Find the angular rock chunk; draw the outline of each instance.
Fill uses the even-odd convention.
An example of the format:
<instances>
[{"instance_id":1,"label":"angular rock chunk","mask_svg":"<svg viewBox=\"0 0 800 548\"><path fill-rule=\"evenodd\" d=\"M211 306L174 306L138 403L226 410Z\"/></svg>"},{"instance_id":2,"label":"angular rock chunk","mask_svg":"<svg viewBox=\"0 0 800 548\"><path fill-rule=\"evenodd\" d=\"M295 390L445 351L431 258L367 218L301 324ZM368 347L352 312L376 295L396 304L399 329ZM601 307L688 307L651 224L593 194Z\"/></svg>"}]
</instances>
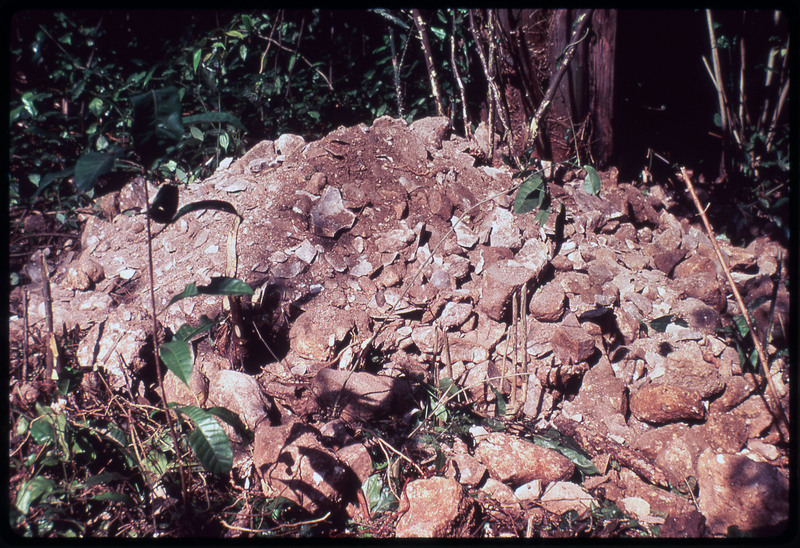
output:
<instances>
[{"instance_id":1,"label":"angular rock chunk","mask_svg":"<svg viewBox=\"0 0 800 548\"><path fill-rule=\"evenodd\" d=\"M311 212L311 218L314 229L316 233L326 237L333 238L342 230L349 230L355 223L356 217L353 213L345 209L340 192L336 187L329 186L315 205Z\"/></svg>"},{"instance_id":2,"label":"angular rock chunk","mask_svg":"<svg viewBox=\"0 0 800 548\"><path fill-rule=\"evenodd\" d=\"M530 302L529 308L530 312L537 320L547 322L555 322L560 320L564 311L565 297L565 293L561 285L556 282L549 282L537 290Z\"/></svg>"},{"instance_id":3,"label":"angular rock chunk","mask_svg":"<svg viewBox=\"0 0 800 548\"><path fill-rule=\"evenodd\" d=\"M396 537L422 537L426 538L443 537L459 537L468 536L475 525L476 515L475 503L464 495L462 488L455 480L438 477L427 479L419 479L408 484L403 494L403 506L407 506L407 510L398 521L395 533Z\"/></svg>"},{"instance_id":4,"label":"angular rock chunk","mask_svg":"<svg viewBox=\"0 0 800 548\"><path fill-rule=\"evenodd\" d=\"M495 321L500 321L514 291L538 275L538 272L515 260L501 260L489 266L481 276L479 289L480 297L477 301L477 308Z\"/></svg>"},{"instance_id":5,"label":"angular rock chunk","mask_svg":"<svg viewBox=\"0 0 800 548\"><path fill-rule=\"evenodd\" d=\"M550 484L541 497L541 503L544 508L550 512L561 515L571 510L576 511L580 517L584 517L588 515L593 505L597 506L597 501L577 484L564 481L558 481Z\"/></svg>"},{"instance_id":6,"label":"angular rock chunk","mask_svg":"<svg viewBox=\"0 0 800 548\"><path fill-rule=\"evenodd\" d=\"M574 473L574 464L561 454L508 434L498 432L494 432L479 442L475 450L475 458L487 467L491 476L498 480L515 487L536 479L540 479L547 482L566 480Z\"/></svg>"},{"instance_id":7,"label":"angular rock chunk","mask_svg":"<svg viewBox=\"0 0 800 548\"><path fill-rule=\"evenodd\" d=\"M254 430L259 423L267 417L269 404L262 392L257 380L253 377L244 373L231 370L220 370L209 380L208 399L215 405L227 408L237 414L248 428Z\"/></svg>"},{"instance_id":8,"label":"angular rock chunk","mask_svg":"<svg viewBox=\"0 0 800 548\"><path fill-rule=\"evenodd\" d=\"M302 136L291 134L282 134L275 142L275 147L278 153L287 157L293 153L298 148L305 144L305 140Z\"/></svg>"},{"instance_id":9,"label":"angular rock chunk","mask_svg":"<svg viewBox=\"0 0 800 548\"><path fill-rule=\"evenodd\" d=\"M491 219L490 247L503 247L515 249L521 247L522 240L519 228L515 225L516 221L514 215L508 210L501 208L496 208Z\"/></svg>"},{"instance_id":10,"label":"angular rock chunk","mask_svg":"<svg viewBox=\"0 0 800 548\"><path fill-rule=\"evenodd\" d=\"M309 512L335 508L344 500L353 499L358 485L358 479L352 470L321 444L319 432L313 427L294 421L272 428L266 420L256 429L253 450L253 463L261 479L263 492L268 497L283 496L295 502Z\"/></svg>"},{"instance_id":11,"label":"angular rock chunk","mask_svg":"<svg viewBox=\"0 0 800 548\"><path fill-rule=\"evenodd\" d=\"M423 142L428 150L432 151L441 149L443 140L447 135L451 128L449 117L440 116L436 117L429 117L420 119L413 122L408 128L419 137Z\"/></svg>"},{"instance_id":12,"label":"angular rock chunk","mask_svg":"<svg viewBox=\"0 0 800 548\"><path fill-rule=\"evenodd\" d=\"M705 416L705 411L700 394L695 391L668 384L651 384L641 388L630 398L630 407L633 414L640 420L655 424L663 424L680 420L702 420Z\"/></svg>"},{"instance_id":13,"label":"angular rock chunk","mask_svg":"<svg viewBox=\"0 0 800 548\"><path fill-rule=\"evenodd\" d=\"M335 307L324 305L318 307L310 308L298 317L292 326L289 333L291 348L304 358L321 361L326 361L331 358L337 343L342 341L355 324L352 314Z\"/></svg>"},{"instance_id":14,"label":"angular rock chunk","mask_svg":"<svg viewBox=\"0 0 800 548\"><path fill-rule=\"evenodd\" d=\"M550 340L553 347L554 354L560 359L562 364L577 364L585 361L595 352L595 346L594 339L582 328L573 314L569 314L563 323L556 328Z\"/></svg>"}]
</instances>

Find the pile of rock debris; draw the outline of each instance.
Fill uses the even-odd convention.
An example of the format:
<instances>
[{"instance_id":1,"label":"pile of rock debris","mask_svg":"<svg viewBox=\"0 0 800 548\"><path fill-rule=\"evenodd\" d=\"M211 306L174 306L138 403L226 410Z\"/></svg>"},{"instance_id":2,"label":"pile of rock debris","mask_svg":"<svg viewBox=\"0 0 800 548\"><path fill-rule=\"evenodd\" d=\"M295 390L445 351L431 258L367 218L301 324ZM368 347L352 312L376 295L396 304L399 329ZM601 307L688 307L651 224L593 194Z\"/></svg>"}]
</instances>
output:
<instances>
[{"instance_id":1,"label":"pile of rock debris","mask_svg":"<svg viewBox=\"0 0 800 548\"><path fill-rule=\"evenodd\" d=\"M181 189L182 204L208 198L230 201L242 215L232 259L229 252L233 215L211 210L189 214L154 235L155 292L160 307L192 281L200 285L225 274L234 259L237 276L259 290L248 309L261 349L236 363L204 341L198 344L191 389L167 374L170 399L189 404L222 405L238 413L255 434L253 445L238 444L235 472L241 479L255 473L265 494L286 496L315 515L337 510L367 521L356 494L373 471L370 452L356 432L387 416L408 429L425 409L421 383L451 376L478 412L491 416L516 404L517 418L541 433L552 427L579 443L600 472L580 480L572 460L515 434L476 428L447 448L447 465L431 473L433 448L398 436L398 446L434 476L409 482L403 490L396 536L474 535L480 512L503 513L533 534L545 511L560 515L573 509L582 517L608 499L643 524L660 525L660 536L718 536L732 528L759 533L779 531L788 518L787 432L771 410L760 377L742 368L736 348L718 332L738 313L711 243L697 223L673 215L674 200L658 183L645 187L617 181L616 169L603 173L601 192L586 194L580 170L548 169L552 209L546 225L512 211L514 182L508 168L476 167L489 153L489 136L484 126L469 140L450 134L447 118L428 118L410 124L384 116L368 126L341 128L313 143L292 135L260 143L239 160L224 163L211 178ZM119 213L145 204L140 183L99 200L103 215L87 219L79 256L57 268L51 281L55 322L89 330L78 351L87 391L101 374L112 388L147 395L142 373L151 359L145 219ZM763 237L744 249L719 242L746 302L767 297L754 314L762 334L767 328L772 295L777 295L772 340L785 345L789 295L775 273L787 273L786 252ZM196 297L168 307L158 318L169 331L221 312L220 298ZM769 371L788 410L788 365L779 357ZM28 321L43 322L43 300L32 293ZM21 337L21 319L11 319L11 335ZM366 350L380 359L364 367Z\"/></svg>"}]
</instances>

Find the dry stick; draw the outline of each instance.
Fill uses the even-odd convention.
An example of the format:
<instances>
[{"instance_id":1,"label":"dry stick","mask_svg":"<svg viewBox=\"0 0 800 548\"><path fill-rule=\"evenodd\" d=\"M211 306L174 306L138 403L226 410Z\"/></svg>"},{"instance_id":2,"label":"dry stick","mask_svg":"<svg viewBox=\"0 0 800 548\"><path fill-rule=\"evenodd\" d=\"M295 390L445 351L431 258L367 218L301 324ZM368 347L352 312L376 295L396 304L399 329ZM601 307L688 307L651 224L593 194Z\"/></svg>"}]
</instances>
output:
<instances>
[{"instance_id":1,"label":"dry stick","mask_svg":"<svg viewBox=\"0 0 800 548\"><path fill-rule=\"evenodd\" d=\"M528 370L527 341L527 316L526 312L527 292L527 284L523 284L520 291L520 315L522 335L521 364L521 372L523 376L522 395L520 403L514 412L514 415L518 414L520 410L524 406L527 399L529 379Z\"/></svg>"},{"instance_id":2,"label":"dry stick","mask_svg":"<svg viewBox=\"0 0 800 548\"><path fill-rule=\"evenodd\" d=\"M471 129L469 124L466 104L465 89L456 64L455 49L455 40L454 36L455 32L454 31L450 38L450 46L452 71L458 87L460 94L462 106L462 115L464 127L464 134L467 139L471 139ZM455 27L455 19L453 14L453 27Z\"/></svg>"},{"instance_id":3,"label":"dry stick","mask_svg":"<svg viewBox=\"0 0 800 548\"><path fill-rule=\"evenodd\" d=\"M717 92L720 109L721 123L722 130L731 134L736 142L738 147L742 145L742 138L737 127L730 118L729 113L730 108L724 88L721 72L718 49L716 45L716 39L713 27L713 22L710 8L706 12L709 35L712 52L712 60L714 72L713 79Z\"/></svg>"},{"instance_id":4,"label":"dry stick","mask_svg":"<svg viewBox=\"0 0 800 548\"><path fill-rule=\"evenodd\" d=\"M403 108L402 89L400 83L400 67L398 62L395 44L395 36L393 26L388 25L390 49L391 49L391 56L393 71L393 80L395 88L396 98L398 110L398 117L403 119Z\"/></svg>"},{"instance_id":5,"label":"dry stick","mask_svg":"<svg viewBox=\"0 0 800 548\"><path fill-rule=\"evenodd\" d=\"M48 384L52 384L57 350L55 343L55 338L53 320L52 299L48 269L44 252L41 255L41 264L43 284L43 289L45 305L46 327L46 350L45 354L46 358L46 366L44 374L44 383Z\"/></svg>"},{"instance_id":6,"label":"dry stick","mask_svg":"<svg viewBox=\"0 0 800 548\"><path fill-rule=\"evenodd\" d=\"M419 35L429 76L438 114L440 116L444 116L444 112L442 104L441 95L438 84L438 78L435 66L433 61L431 49L427 33L427 26L420 13L419 9L411 9L412 16Z\"/></svg>"},{"instance_id":7,"label":"dry stick","mask_svg":"<svg viewBox=\"0 0 800 548\"><path fill-rule=\"evenodd\" d=\"M451 355L450 351L449 342L449 338L446 329L442 328L442 331L444 344L446 372L447 377L453 380L453 375Z\"/></svg>"},{"instance_id":8,"label":"dry stick","mask_svg":"<svg viewBox=\"0 0 800 548\"><path fill-rule=\"evenodd\" d=\"M518 349L518 317L519 313L518 308L518 293L516 290L512 296L512 327L510 335L512 341L512 359L514 375L518 373L519 354ZM515 376L510 386L510 397L506 415L513 415L515 409L517 404L517 382L518 380Z\"/></svg>"},{"instance_id":9,"label":"dry stick","mask_svg":"<svg viewBox=\"0 0 800 548\"><path fill-rule=\"evenodd\" d=\"M519 160L513 155L513 137L500 97L501 97L493 76L485 54L480 43L478 31L475 27L472 11L470 9L470 30L473 36L476 50L478 54L489 88L490 99L489 122L490 146L490 160L493 155L494 147L494 129L493 112L496 109L504 128L505 132L509 139L509 145L512 151L511 155L519 168ZM495 109L492 108L493 104Z\"/></svg>"},{"instance_id":10,"label":"dry stick","mask_svg":"<svg viewBox=\"0 0 800 548\"><path fill-rule=\"evenodd\" d=\"M781 418L788 431L789 423L782 406L768 369L768 363L761 342L758 337L750 320L749 313L737 288L731 275L730 270L725 261L715 235L697 195L690 178L686 172L685 168L681 167L680 172L686 184L702 220L709 237L735 297L750 334L755 344L764 376L765 376L769 387L775 400L774 403L777 408Z\"/></svg>"},{"instance_id":11,"label":"dry stick","mask_svg":"<svg viewBox=\"0 0 800 548\"><path fill-rule=\"evenodd\" d=\"M151 232L149 190L147 180L143 179L146 207L147 248L148 252L148 265L150 280L150 295L152 315L152 325L153 349L156 372L162 400L163 407L175 446L181 484L181 491L184 508L187 512L190 511L185 475L182 459L182 448L172 418L165 391L158 349L158 328L156 316L156 305L154 289L155 284L153 264L152 239Z\"/></svg>"},{"instance_id":12,"label":"dry stick","mask_svg":"<svg viewBox=\"0 0 800 548\"><path fill-rule=\"evenodd\" d=\"M562 56L562 60L553 74L547 91L539 107L533 117L530 124L529 138L529 142L534 142L538 136L540 128L541 120L549 109L557 90L569 64L573 57L577 46L584 37L579 38L586 28L590 20L590 16L593 10L589 9L581 12L576 18L574 24L574 28L570 43L566 46Z\"/></svg>"},{"instance_id":13,"label":"dry stick","mask_svg":"<svg viewBox=\"0 0 800 548\"><path fill-rule=\"evenodd\" d=\"M22 377L23 382L27 379L28 359L29 354L28 337L29 322L28 313L28 290L26 287L23 291L23 354Z\"/></svg>"}]
</instances>

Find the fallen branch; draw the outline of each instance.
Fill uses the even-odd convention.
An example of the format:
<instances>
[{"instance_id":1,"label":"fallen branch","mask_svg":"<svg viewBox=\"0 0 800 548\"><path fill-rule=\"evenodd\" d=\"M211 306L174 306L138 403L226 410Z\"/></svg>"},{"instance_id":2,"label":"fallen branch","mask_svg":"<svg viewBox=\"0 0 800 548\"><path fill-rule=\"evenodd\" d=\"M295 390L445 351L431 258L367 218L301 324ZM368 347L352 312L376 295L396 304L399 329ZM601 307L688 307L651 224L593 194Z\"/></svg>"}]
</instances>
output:
<instances>
[{"instance_id":1,"label":"fallen branch","mask_svg":"<svg viewBox=\"0 0 800 548\"><path fill-rule=\"evenodd\" d=\"M684 167L680 167L680 174L686 184L702 220L708 236L714 248L719 262L723 269L756 348L763 374L774 399L774 404L788 432L789 428L789 421L780 403L780 399L769 372L768 363L762 344L758 337L750 318L749 313L731 275L730 269L726 263L716 239L716 237L692 184L691 180Z\"/></svg>"}]
</instances>

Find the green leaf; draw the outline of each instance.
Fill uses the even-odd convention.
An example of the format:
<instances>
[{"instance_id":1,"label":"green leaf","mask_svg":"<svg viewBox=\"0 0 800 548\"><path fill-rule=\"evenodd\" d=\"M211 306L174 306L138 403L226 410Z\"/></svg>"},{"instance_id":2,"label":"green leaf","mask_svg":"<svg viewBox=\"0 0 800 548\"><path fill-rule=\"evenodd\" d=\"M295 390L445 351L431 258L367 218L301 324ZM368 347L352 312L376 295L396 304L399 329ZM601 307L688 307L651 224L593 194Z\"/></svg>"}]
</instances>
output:
<instances>
[{"instance_id":1,"label":"green leaf","mask_svg":"<svg viewBox=\"0 0 800 548\"><path fill-rule=\"evenodd\" d=\"M159 355L166 366L171 371L188 387L190 384L190 379L193 367L193 359L190 346L188 342L178 339L173 340L159 346Z\"/></svg>"},{"instance_id":2,"label":"green leaf","mask_svg":"<svg viewBox=\"0 0 800 548\"><path fill-rule=\"evenodd\" d=\"M394 15L387 9L377 8L379 9L373 9L367 10L379 15L383 17L394 24L405 30L409 30L409 26L405 22L398 18Z\"/></svg>"},{"instance_id":3,"label":"green leaf","mask_svg":"<svg viewBox=\"0 0 800 548\"><path fill-rule=\"evenodd\" d=\"M680 318L675 318L675 316L671 314L667 314L651 321L649 324L652 328L661 333L665 332L667 328L670 323L674 323L681 326L686 327L688 326L688 323L684 320Z\"/></svg>"},{"instance_id":4,"label":"green leaf","mask_svg":"<svg viewBox=\"0 0 800 548\"><path fill-rule=\"evenodd\" d=\"M362 490L364 494L371 512L378 513L392 511L399 502L385 483L382 474L374 474L369 476L362 486Z\"/></svg>"},{"instance_id":5,"label":"green leaf","mask_svg":"<svg viewBox=\"0 0 800 548\"><path fill-rule=\"evenodd\" d=\"M178 220L182 216L191 212L206 209L212 209L227 212L238 216L238 213L233 205L227 202L220 200L202 200L190 203L180 208L170 221L171 224Z\"/></svg>"},{"instance_id":6,"label":"green leaf","mask_svg":"<svg viewBox=\"0 0 800 548\"><path fill-rule=\"evenodd\" d=\"M135 149L148 163L165 152L167 146L182 139L184 130L181 118L181 107L178 89L173 86L157 90L153 90L131 97L131 102L134 110L131 131L134 141Z\"/></svg>"},{"instance_id":7,"label":"green leaf","mask_svg":"<svg viewBox=\"0 0 800 548\"><path fill-rule=\"evenodd\" d=\"M122 502L129 506L133 507L137 505L129 495L125 493L109 492L104 492L90 498L93 500L100 501L111 501Z\"/></svg>"},{"instance_id":8,"label":"green leaf","mask_svg":"<svg viewBox=\"0 0 800 548\"><path fill-rule=\"evenodd\" d=\"M74 183L80 191L85 192L93 188L95 182L99 177L108 173L113 169L116 158L116 155L92 151L85 154L79 158L75 166Z\"/></svg>"},{"instance_id":9,"label":"green leaf","mask_svg":"<svg viewBox=\"0 0 800 548\"><path fill-rule=\"evenodd\" d=\"M228 135L225 131L219 135L219 143L223 150L227 152L230 140Z\"/></svg>"},{"instance_id":10,"label":"green leaf","mask_svg":"<svg viewBox=\"0 0 800 548\"><path fill-rule=\"evenodd\" d=\"M541 226L545 225L549 217L550 213L550 208L542 208L536 213L535 219Z\"/></svg>"},{"instance_id":11,"label":"green leaf","mask_svg":"<svg viewBox=\"0 0 800 548\"><path fill-rule=\"evenodd\" d=\"M535 173L528 178L518 189L514 204L514 213L523 214L536 209L542 202L543 179L540 173Z\"/></svg>"},{"instance_id":12,"label":"green leaf","mask_svg":"<svg viewBox=\"0 0 800 548\"><path fill-rule=\"evenodd\" d=\"M446 38L446 32L443 28L437 27L430 27L431 32L441 41L444 41Z\"/></svg>"},{"instance_id":13,"label":"green leaf","mask_svg":"<svg viewBox=\"0 0 800 548\"><path fill-rule=\"evenodd\" d=\"M54 431L54 427L52 415L44 415L34 420L30 425L30 432L35 442L40 445L45 445L53 441Z\"/></svg>"},{"instance_id":14,"label":"green leaf","mask_svg":"<svg viewBox=\"0 0 800 548\"><path fill-rule=\"evenodd\" d=\"M584 165L583 168L587 173L587 175L584 181L584 190L590 194L595 195L600 192L601 186L601 181L600 177L595 168L588 165Z\"/></svg>"},{"instance_id":15,"label":"green leaf","mask_svg":"<svg viewBox=\"0 0 800 548\"><path fill-rule=\"evenodd\" d=\"M195 428L188 436L188 442L198 459L205 469L214 474L226 474L232 469L233 453L230 442L220 424L207 412L195 406L184 406L176 409L187 416L195 423Z\"/></svg>"},{"instance_id":16,"label":"green leaf","mask_svg":"<svg viewBox=\"0 0 800 548\"><path fill-rule=\"evenodd\" d=\"M245 38L244 34L243 34L239 31L235 30L226 31L226 35L236 38L241 39Z\"/></svg>"},{"instance_id":17,"label":"green leaf","mask_svg":"<svg viewBox=\"0 0 800 548\"><path fill-rule=\"evenodd\" d=\"M99 97L95 97L90 101L89 106L89 110L96 116L100 116L103 111L103 107L104 103Z\"/></svg>"},{"instance_id":18,"label":"green leaf","mask_svg":"<svg viewBox=\"0 0 800 548\"><path fill-rule=\"evenodd\" d=\"M246 132L246 128L238 118L227 112L207 112L184 117L182 120L184 124L201 124L206 123L211 124L226 123Z\"/></svg>"},{"instance_id":19,"label":"green leaf","mask_svg":"<svg viewBox=\"0 0 800 548\"><path fill-rule=\"evenodd\" d=\"M175 334L175 338L188 342L190 342L195 337L200 334L211 330L215 326L215 321L211 319L206 315L202 315L198 326L194 327L188 324L182 324Z\"/></svg>"},{"instance_id":20,"label":"green leaf","mask_svg":"<svg viewBox=\"0 0 800 548\"><path fill-rule=\"evenodd\" d=\"M210 414L220 418L233 427L238 435L249 444L253 440L254 436L253 432L243 423L239 416L239 415L224 407L213 407L205 410Z\"/></svg>"},{"instance_id":21,"label":"green leaf","mask_svg":"<svg viewBox=\"0 0 800 548\"><path fill-rule=\"evenodd\" d=\"M204 137L204 135L202 131L198 128L194 126L190 126L190 132L192 136L193 137L199 141L203 141Z\"/></svg>"},{"instance_id":22,"label":"green leaf","mask_svg":"<svg viewBox=\"0 0 800 548\"><path fill-rule=\"evenodd\" d=\"M211 277L211 283L205 286L197 286L193 283L187 284L182 292L174 296L167 305L167 307L182 299L202 294L205 295L226 296L249 295L253 295L254 291L249 285L235 278L225 277Z\"/></svg>"},{"instance_id":23,"label":"green leaf","mask_svg":"<svg viewBox=\"0 0 800 548\"><path fill-rule=\"evenodd\" d=\"M599 475L600 473L593 463L584 455L578 451L567 447L560 446L557 449L560 453L572 461L581 472L586 475Z\"/></svg>"},{"instance_id":24,"label":"green leaf","mask_svg":"<svg viewBox=\"0 0 800 548\"><path fill-rule=\"evenodd\" d=\"M496 411L495 416L504 416L506 413L506 402L503 397L503 396L498 390L491 386L490 387L494 394L496 399Z\"/></svg>"},{"instance_id":25,"label":"green leaf","mask_svg":"<svg viewBox=\"0 0 800 548\"><path fill-rule=\"evenodd\" d=\"M23 482L21 487L17 494L15 505L20 512L27 515L32 505L52 493L56 486L55 482L46 477L37 476L28 481Z\"/></svg>"},{"instance_id":26,"label":"green leaf","mask_svg":"<svg viewBox=\"0 0 800 548\"><path fill-rule=\"evenodd\" d=\"M179 201L179 195L178 186L171 184L166 184L161 186L149 209L149 215L151 219L159 223L166 224L172 223L176 212Z\"/></svg>"}]
</instances>

